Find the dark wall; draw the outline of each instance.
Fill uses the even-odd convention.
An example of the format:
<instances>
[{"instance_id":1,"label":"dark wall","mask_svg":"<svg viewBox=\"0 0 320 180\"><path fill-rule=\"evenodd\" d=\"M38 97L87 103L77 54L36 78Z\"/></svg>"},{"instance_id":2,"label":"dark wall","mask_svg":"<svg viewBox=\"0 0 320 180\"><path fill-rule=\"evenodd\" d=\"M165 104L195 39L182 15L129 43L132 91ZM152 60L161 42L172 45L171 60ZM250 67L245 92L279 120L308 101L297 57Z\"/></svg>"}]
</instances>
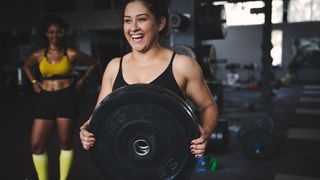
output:
<instances>
[{"instance_id":1,"label":"dark wall","mask_svg":"<svg viewBox=\"0 0 320 180\"><path fill-rule=\"evenodd\" d=\"M43 1L39 0L29 0L25 1L17 0L10 0L8 1L2 1L1 5L0 6L0 30L6 31L9 32L15 31L19 32L24 31L29 31L30 33L31 27L35 26L39 21L42 17L42 15L44 11L42 7L43 7Z\"/></svg>"}]
</instances>

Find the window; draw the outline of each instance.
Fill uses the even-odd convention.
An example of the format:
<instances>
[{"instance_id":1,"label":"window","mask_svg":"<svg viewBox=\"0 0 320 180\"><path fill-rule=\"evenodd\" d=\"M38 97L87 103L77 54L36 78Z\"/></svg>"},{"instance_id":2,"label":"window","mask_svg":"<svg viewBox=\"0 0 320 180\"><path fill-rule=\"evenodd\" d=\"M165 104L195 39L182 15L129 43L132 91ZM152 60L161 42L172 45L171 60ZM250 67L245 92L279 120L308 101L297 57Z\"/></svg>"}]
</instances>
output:
<instances>
[{"instance_id":1,"label":"window","mask_svg":"<svg viewBox=\"0 0 320 180\"><path fill-rule=\"evenodd\" d=\"M271 50L271 56L273 59L272 65L274 66L281 65L282 61L282 40L283 34L282 30L273 30L271 35L271 39L273 47Z\"/></svg>"},{"instance_id":2,"label":"window","mask_svg":"<svg viewBox=\"0 0 320 180\"><path fill-rule=\"evenodd\" d=\"M230 3L226 3L225 6L226 13L227 19L227 25L229 26L244 25L248 25L263 24L264 22L264 17L265 17L264 13L254 14L250 12L252 8L263 8L264 6L264 2L262 1L248 1L250 2ZM283 12L283 1L281 0L273 0L272 3L272 23L280 23L282 22Z\"/></svg>"},{"instance_id":3,"label":"window","mask_svg":"<svg viewBox=\"0 0 320 180\"><path fill-rule=\"evenodd\" d=\"M264 22L264 14L251 14L250 12L251 8L259 8L264 6L264 3L261 1L255 1L253 2L249 2L233 3L229 3L225 4L225 7L227 19L227 24L228 26L239 25L244 25L263 24Z\"/></svg>"},{"instance_id":4,"label":"window","mask_svg":"<svg viewBox=\"0 0 320 180\"><path fill-rule=\"evenodd\" d=\"M318 0L291 0L289 1L288 14L288 22L294 22L313 21L319 21L320 19L320 10L319 12L320 5L320 1Z\"/></svg>"},{"instance_id":5,"label":"window","mask_svg":"<svg viewBox=\"0 0 320 180\"><path fill-rule=\"evenodd\" d=\"M272 3L272 23L282 23L283 21L283 0L273 0Z\"/></svg>"}]
</instances>

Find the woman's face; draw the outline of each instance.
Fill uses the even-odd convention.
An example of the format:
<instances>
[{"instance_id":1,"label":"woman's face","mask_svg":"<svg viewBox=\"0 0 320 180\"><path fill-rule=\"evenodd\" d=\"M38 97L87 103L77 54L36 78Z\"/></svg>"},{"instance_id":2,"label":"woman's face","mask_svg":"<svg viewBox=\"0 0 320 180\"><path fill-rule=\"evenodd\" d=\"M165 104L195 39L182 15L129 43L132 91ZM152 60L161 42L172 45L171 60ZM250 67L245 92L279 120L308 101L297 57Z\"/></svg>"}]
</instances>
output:
<instances>
[{"instance_id":1,"label":"woman's face","mask_svg":"<svg viewBox=\"0 0 320 180\"><path fill-rule=\"evenodd\" d=\"M124 14L124 21L123 28L125 36L132 48L132 50L143 52L147 51L151 47L158 44L159 31L162 29L162 25L157 22L154 16L141 1L134 1L129 3L128 3L125 9Z\"/></svg>"},{"instance_id":2,"label":"woman's face","mask_svg":"<svg viewBox=\"0 0 320 180\"><path fill-rule=\"evenodd\" d=\"M64 34L64 32L62 28L61 29L60 25L56 24L53 24L49 25L46 35L48 39L49 43L49 44L60 45L61 45Z\"/></svg>"}]
</instances>

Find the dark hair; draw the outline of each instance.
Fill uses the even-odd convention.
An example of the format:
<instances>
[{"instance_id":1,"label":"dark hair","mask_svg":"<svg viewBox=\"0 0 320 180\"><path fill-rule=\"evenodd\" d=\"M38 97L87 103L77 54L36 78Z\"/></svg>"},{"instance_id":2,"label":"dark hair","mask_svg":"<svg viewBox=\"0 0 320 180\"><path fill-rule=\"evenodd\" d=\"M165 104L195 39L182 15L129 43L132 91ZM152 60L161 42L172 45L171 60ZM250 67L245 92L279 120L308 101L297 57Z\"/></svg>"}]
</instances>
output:
<instances>
[{"instance_id":1,"label":"dark hair","mask_svg":"<svg viewBox=\"0 0 320 180\"><path fill-rule=\"evenodd\" d=\"M59 25L63 30L64 31L65 31L69 28L69 24L66 22L60 17L56 15L48 15L44 17L42 21L39 25L39 32L40 40L44 42L42 43L46 46L48 45L48 41L46 35L47 32L50 25L55 24Z\"/></svg>"},{"instance_id":2,"label":"dark hair","mask_svg":"<svg viewBox=\"0 0 320 180\"><path fill-rule=\"evenodd\" d=\"M160 22L161 17L165 17L166 21L166 24L164 28L160 31L160 35L166 34L168 32L169 16L169 4L170 4L169 0L124 0L122 6L122 15L124 15L124 12L126 7L128 3L138 1L142 2L154 16L157 22Z\"/></svg>"}]
</instances>

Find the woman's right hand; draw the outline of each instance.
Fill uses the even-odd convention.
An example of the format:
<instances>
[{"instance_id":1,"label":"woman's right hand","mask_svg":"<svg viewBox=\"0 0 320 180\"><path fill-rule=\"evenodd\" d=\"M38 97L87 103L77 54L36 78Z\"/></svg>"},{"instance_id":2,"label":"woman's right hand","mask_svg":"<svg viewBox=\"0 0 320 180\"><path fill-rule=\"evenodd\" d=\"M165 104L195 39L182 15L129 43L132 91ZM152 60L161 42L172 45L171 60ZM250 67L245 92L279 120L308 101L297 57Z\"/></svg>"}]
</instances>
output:
<instances>
[{"instance_id":1,"label":"woman's right hand","mask_svg":"<svg viewBox=\"0 0 320 180\"><path fill-rule=\"evenodd\" d=\"M82 145L85 150L89 150L94 144L95 141L94 134L90 133L88 130L89 125L89 121L86 121L80 128L80 137Z\"/></svg>"}]
</instances>

